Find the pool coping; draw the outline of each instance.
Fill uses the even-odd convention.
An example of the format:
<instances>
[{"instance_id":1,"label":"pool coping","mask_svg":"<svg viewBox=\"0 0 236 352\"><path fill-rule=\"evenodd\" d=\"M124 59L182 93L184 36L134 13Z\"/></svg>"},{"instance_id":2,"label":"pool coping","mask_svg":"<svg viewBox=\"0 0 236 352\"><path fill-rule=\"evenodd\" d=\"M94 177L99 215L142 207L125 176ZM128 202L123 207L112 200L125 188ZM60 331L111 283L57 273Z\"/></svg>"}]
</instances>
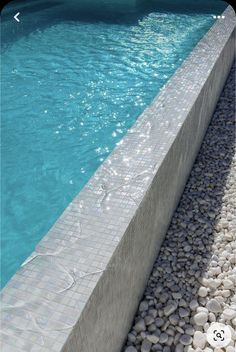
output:
<instances>
[{"instance_id":1,"label":"pool coping","mask_svg":"<svg viewBox=\"0 0 236 352\"><path fill-rule=\"evenodd\" d=\"M70 204L45 237L40 241L32 255L27 259L1 292L1 305L2 351L47 352L116 352L120 350L130 326L149 274L174 211L182 192L232 63L234 54L235 13L230 5L223 13L225 19L218 19L196 46L149 106L144 111L110 155L97 170L90 180Z\"/></svg>"}]
</instances>

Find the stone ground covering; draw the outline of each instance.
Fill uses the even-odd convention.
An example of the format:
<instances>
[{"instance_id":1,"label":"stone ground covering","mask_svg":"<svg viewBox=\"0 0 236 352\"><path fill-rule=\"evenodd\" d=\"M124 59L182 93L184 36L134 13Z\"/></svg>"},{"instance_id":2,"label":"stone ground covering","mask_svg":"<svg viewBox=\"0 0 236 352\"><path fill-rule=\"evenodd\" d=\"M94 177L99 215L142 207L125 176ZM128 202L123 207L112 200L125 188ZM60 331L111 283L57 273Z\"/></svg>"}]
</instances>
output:
<instances>
[{"instance_id":1,"label":"stone ground covering","mask_svg":"<svg viewBox=\"0 0 236 352\"><path fill-rule=\"evenodd\" d=\"M235 132L235 66L234 64L220 98L211 122L179 204L173 216L171 223L148 282L123 351L128 352L148 352L152 351L175 352L202 352L236 352L236 346L236 177ZM232 337L230 344L225 348L212 348L206 340L206 332L211 322L220 322L231 327Z\"/></svg>"}]
</instances>

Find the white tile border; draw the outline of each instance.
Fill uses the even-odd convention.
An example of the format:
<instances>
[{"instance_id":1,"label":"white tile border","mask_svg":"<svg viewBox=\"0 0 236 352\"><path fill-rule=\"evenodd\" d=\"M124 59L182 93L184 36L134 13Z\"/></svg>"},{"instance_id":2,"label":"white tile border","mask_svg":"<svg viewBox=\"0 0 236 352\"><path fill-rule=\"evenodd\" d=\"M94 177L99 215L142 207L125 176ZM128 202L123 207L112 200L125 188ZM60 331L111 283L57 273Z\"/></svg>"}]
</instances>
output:
<instances>
[{"instance_id":1,"label":"white tile border","mask_svg":"<svg viewBox=\"0 0 236 352\"><path fill-rule=\"evenodd\" d=\"M84 188L68 207L49 232L39 243L36 250L1 292L2 310L1 320L3 352L25 351L58 352L118 352L125 338L150 271L176 205L179 199L231 65L234 54L234 39L235 15L230 5L224 12L225 19L219 19L198 44L150 105L145 110L112 153L99 168Z\"/></svg>"}]
</instances>

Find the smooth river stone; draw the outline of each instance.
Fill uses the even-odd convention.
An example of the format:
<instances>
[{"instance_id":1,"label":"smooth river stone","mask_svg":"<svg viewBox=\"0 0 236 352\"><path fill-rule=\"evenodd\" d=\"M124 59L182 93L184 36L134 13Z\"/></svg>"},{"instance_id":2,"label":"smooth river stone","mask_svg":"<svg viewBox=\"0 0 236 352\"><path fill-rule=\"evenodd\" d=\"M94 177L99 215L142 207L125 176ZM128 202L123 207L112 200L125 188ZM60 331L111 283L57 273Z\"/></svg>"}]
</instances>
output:
<instances>
[{"instance_id":1,"label":"smooth river stone","mask_svg":"<svg viewBox=\"0 0 236 352\"><path fill-rule=\"evenodd\" d=\"M177 325L180 319L180 317L176 314L174 314L170 316L169 319L170 323L173 325Z\"/></svg>"},{"instance_id":2,"label":"smooth river stone","mask_svg":"<svg viewBox=\"0 0 236 352\"><path fill-rule=\"evenodd\" d=\"M136 340L136 336L134 334L130 333L128 335L128 341L131 341L129 342L134 343Z\"/></svg>"},{"instance_id":3,"label":"smooth river stone","mask_svg":"<svg viewBox=\"0 0 236 352\"><path fill-rule=\"evenodd\" d=\"M147 301L142 301L139 306L139 310L140 312L147 311L149 307L149 305Z\"/></svg>"},{"instance_id":4,"label":"smooth river stone","mask_svg":"<svg viewBox=\"0 0 236 352\"><path fill-rule=\"evenodd\" d=\"M193 345L195 348L199 348L204 349L206 342L206 335L200 331L196 331L194 334L193 339Z\"/></svg>"},{"instance_id":5,"label":"smooth river stone","mask_svg":"<svg viewBox=\"0 0 236 352\"><path fill-rule=\"evenodd\" d=\"M215 299L210 299L206 305L206 307L208 310L209 311L214 313L218 313L222 311L220 303Z\"/></svg>"},{"instance_id":6,"label":"smooth river stone","mask_svg":"<svg viewBox=\"0 0 236 352\"><path fill-rule=\"evenodd\" d=\"M195 299L191 301L189 305L190 309L192 310L196 310L199 305L197 299L196 301Z\"/></svg>"},{"instance_id":7,"label":"smooth river stone","mask_svg":"<svg viewBox=\"0 0 236 352\"><path fill-rule=\"evenodd\" d=\"M147 340L154 344L157 344L159 340L159 337L153 334L152 335L148 335L146 336Z\"/></svg>"},{"instance_id":8,"label":"smooth river stone","mask_svg":"<svg viewBox=\"0 0 236 352\"><path fill-rule=\"evenodd\" d=\"M226 352L235 352L236 351L235 347L231 346L227 346L226 348Z\"/></svg>"},{"instance_id":9,"label":"smooth river stone","mask_svg":"<svg viewBox=\"0 0 236 352\"><path fill-rule=\"evenodd\" d=\"M202 286L201 286L198 291L198 295L201 297L206 297L208 293L208 289L206 287Z\"/></svg>"},{"instance_id":10,"label":"smooth river stone","mask_svg":"<svg viewBox=\"0 0 236 352\"><path fill-rule=\"evenodd\" d=\"M224 279L222 283L223 283L224 289L233 289L234 287L234 285L232 281L228 279Z\"/></svg>"},{"instance_id":11,"label":"smooth river stone","mask_svg":"<svg viewBox=\"0 0 236 352\"><path fill-rule=\"evenodd\" d=\"M181 307L179 310L179 316L182 318L189 316L190 312L189 310Z\"/></svg>"},{"instance_id":12,"label":"smooth river stone","mask_svg":"<svg viewBox=\"0 0 236 352\"><path fill-rule=\"evenodd\" d=\"M144 321L145 320L141 319L135 324L134 329L137 333L141 333L139 332L144 331L146 330L146 326Z\"/></svg>"},{"instance_id":13,"label":"smooth river stone","mask_svg":"<svg viewBox=\"0 0 236 352\"><path fill-rule=\"evenodd\" d=\"M168 334L164 333L161 333L159 341L161 344L166 343L168 340Z\"/></svg>"},{"instance_id":14,"label":"smooth river stone","mask_svg":"<svg viewBox=\"0 0 236 352\"><path fill-rule=\"evenodd\" d=\"M175 352L184 352L184 345L183 345L179 343L179 344L176 345Z\"/></svg>"},{"instance_id":15,"label":"smooth river stone","mask_svg":"<svg viewBox=\"0 0 236 352\"><path fill-rule=\"evenodd\" d=\"M236 311L232 309L228 308L226 308L223 312L223 317L227 320L231 320L235 318L236 316Z\"/></svg>"},{"instance_id":16,"label":"smooth river stone","mask_svg":"<svg viewBox=\"0 0 236 352\"><path fill-rule=\"evenodd\" d=\"M126 352L137 352L137 349L135 347L131 346L130 346L126 348L125 351Z\"/></svg>"},{"instance_id":17,"label":"smooth river stone","mask_svg":"<svg viewBox=\"0 0 236 352\"><path fill-rule=\"evenodd\" d=\"M156 317L155 324L158 328L159 327L163 326L164 322L164 320L163 319L158 317L157 319Z\"/></svg>"},{"instance_id":18,"label":"smooth river stone","mask_svg":"<svg viewBox=\"0 0 236 352\"><path fill-rule=\"evenodd\" d=\"M149 352L151 351L152 343L146 339L144 340L143 341L141 347L141 352Z\"/></svg>"},{"instance_id":19,"label":"smooth river stone","mask_svg":"<svg viewBox=\"0 0 236 352\"><path fill-rule=\"evenodd\" d=\"M213 289L214 290L218 288L221 284L222 280L221 282L221 279L212 279L210 280L209 280L208 284L209 288Z\"/></svg>"},{"instance_id":20,"label":"smooth river stone","mask_svg":"<svg viewBox=\"0 0 236 352\"><path fill-rule=\"evenodd\" d=\"M193 339L192 338L190 335L185 334L181 336L179 340L179 341L181 344L186 346L191 344Z\"/></svg>"},{"instance_id":21,"label":"smooth river stone","mask_svg":"<svg viewBox=\"0 0 236 352\"><path fill-rule=\"evenodd\" d=\"M189 326L189 327L185 329L185 333L188 335L194 335L194 331L195 332L193 327L191 326Z\"/></svg>"},{"instance_id":22,"label":"smooth river stone","mask_svg":"<svg viewBox=\"0 0 236 352\"><path fill-rule=\"evenodd\" d=\"M196 314L195 314L193 318L194 321L196 325L201 326L205 326L203 325L207 322L208 318L208 314L205 312L200 312Z\"/></svg>"},{"instance_id":23,"label":"smooth river stone","mask_svg":"<svg viewBox=\"0 0 236 352\"><path fill-rule=\"evenodd\" d=\"M164 312L165 316L168 316L172 314L177 308L177 303L173 301L174 302L170 302L164 309Z\"/></svg>"},{"instance_id":24,"label":"smooth river stone","mask_svg":"<svg viewBox=\"0 0 236 352\"><path fill-rule=\"evenodd\" d=\"M150 317L149 315L145 317L144 320L146 325L148 326L152 324L152 322L153 324L155 320L151 315Z\"/></svg>"}]
</instances>

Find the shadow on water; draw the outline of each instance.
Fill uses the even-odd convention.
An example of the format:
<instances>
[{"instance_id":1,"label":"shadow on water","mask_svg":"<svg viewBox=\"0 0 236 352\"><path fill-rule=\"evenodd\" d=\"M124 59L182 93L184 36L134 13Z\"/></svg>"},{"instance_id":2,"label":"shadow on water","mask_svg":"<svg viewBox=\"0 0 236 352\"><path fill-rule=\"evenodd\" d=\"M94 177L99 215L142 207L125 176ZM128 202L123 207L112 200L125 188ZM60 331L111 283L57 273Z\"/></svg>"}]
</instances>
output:
<instances>
[{"instance_id":1,"label":"shadow on water","mask_svg":"<svg viewBox=\"0 0 236 352\"><path fill-rule=\"evenodd\" d=\"M135 325L140 318L150 315L149 311L153 309L163 311L155 317L164 319L164 324L160 327L155 326L155 322L147 327L141 334L152 334L164 332L164 327L169 319L164 316L163 310L169 299L173 299L173 292L180 292L185 302L181 303L184 308L189 309L191 300L198 300L199 306L206 306L206 297L199 298L198 293L199 288L202 284L202 280L208 278L208 267L213 254L217 254L212 247L214 243L216 232L224 233L224 229L217 224L221 217L221 211L223 204L227 178L231 169L232 160L235 154L235 62L220 97L215 111L189 178L162 245L141 301L145 301L149 303L148 311L142 312L137 312L133 323ZM136 335L136 342L126 341L126 346L134 346L140 351L142 341L146 337L138 335L132 327L129 336ZM168 351L175 352L174 342L169 346L163 344L156 347L152 347L151 351L162 351L165 345ZM185 317L185 327L193 329L193 323L189 317ZM221 313L215 313L217 322ZM229 261L225 260L226 265L230 265ZM175 330L175 337L179 331Z\"/></svg>"},{"instance_id":2,"label":"shadow on water","mask_svg":"<svg viewBox=\"0 0 236 352\"><path fill-rule=\"evenodd\" d=\"M220 14L228 4L220 0L201 0L197 1L177 0L138 0L135 2L132 0L107 0L103 1L95 0L72 0L68 1L58 0L43 1L38 0L20 1L15 0L6 5L2 11L1 18L1 36L3 45L9 44L37 30L42 30L48 27L67 21L75 21L92 23L101 22L131 26L136 25L144 17L155 11L160 13L173 14ZM14 15L20 11L21 22L18 24L14 19Z\"/></svg>"}]
</instances>

